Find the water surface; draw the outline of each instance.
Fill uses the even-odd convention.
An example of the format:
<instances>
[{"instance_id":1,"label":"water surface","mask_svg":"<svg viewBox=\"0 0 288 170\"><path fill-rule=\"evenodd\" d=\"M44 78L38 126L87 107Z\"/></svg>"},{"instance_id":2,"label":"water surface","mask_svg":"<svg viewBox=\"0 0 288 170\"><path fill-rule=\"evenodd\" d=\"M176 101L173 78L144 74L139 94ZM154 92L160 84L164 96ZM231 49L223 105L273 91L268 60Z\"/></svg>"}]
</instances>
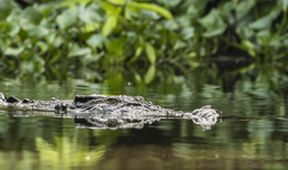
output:
<instances>
[{"instance_id":1,"label":"water surface","mask_svg":"<svg viewBox=\"0 0 288 170\"><path fill-rule=\"evenodd\" d=\"M201 89L196 91L193 87L185 83L171 86L163 85L140 87L130 83L125 84L118 88L114 88L106 84L91 84L81 80L69 80L65 82L23 82L19 80L1 80L0 85L0 91L8 95L16 95L22 98L48 99L54 96L63 99L72 98L77 94L90 94L95 93L109 95L121 94L136 95L143 95L146 99L163 106L177 110L190 111L203 105L210 104L223 111L225 118L210 130L205 130L188 120L162 120L146 126L142 129L121 129L117 130L76 128L73 119L60 119L44 116L20 118L14 117L6 111L0 111L0 169L109 169L153 169L157 170L164 169L274 169L286 169L288 165L288 125L287 110L285 113L285 101L281 95L272 95L265 93L258 95L243 91L240 84L234 92L224 93L219 86L206 84L201 86Z\"/></svg>"}]
</instances>

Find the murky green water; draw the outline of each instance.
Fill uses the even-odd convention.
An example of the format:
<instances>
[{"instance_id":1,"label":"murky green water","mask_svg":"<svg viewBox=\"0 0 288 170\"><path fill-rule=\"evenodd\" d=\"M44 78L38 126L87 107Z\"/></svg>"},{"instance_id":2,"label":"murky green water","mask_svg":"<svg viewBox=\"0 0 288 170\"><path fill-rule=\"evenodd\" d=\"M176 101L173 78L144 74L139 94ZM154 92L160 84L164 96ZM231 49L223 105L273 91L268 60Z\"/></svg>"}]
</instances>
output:
<instances>
[{"instance_id":1,"label":"murky green water","mask_svg":"<svg viewBox=\"0 0 288 170\"><path fill-rule=\"evenodd\" d=\"M224 112L225 118L209 131L205 131L200 127L187 120L164 120L147 126L143 129L123 129L117 130L85 129L75 128L74 120L43 117L33 117L21 118L13 117L4 111L0 111L0 169L82 169L119 169L123 170L146 169L153 169L157 170L164 169L244 169L288 169L288 120L284 97L267 93L245 91L249 85L245 82L239 83L234 91L229 93L223 93L219 86L211 85L202 85L196 88L193 83L163 84L148 87L138 86L130 83L113 86L109 83L97 84L90 84L80 80L69 80L63 83L42 81L36 82L24 82L16 80L0 80L0 91L6 94L39 99L48 99L55 95L61 99L72 98L76 94L87 94L96 93L109 95L116 94L141 95L159 105L177 110L191 111L205 104L212 104Z\"/></svg>"}]
</instances>

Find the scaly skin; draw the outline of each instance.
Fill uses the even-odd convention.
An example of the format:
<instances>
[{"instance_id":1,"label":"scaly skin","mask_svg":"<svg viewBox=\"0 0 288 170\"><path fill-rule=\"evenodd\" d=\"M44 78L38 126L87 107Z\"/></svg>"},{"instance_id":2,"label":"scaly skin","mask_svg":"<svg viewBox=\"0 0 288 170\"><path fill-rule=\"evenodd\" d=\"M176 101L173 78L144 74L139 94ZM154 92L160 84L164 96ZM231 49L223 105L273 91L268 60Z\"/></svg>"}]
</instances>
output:
<instances>
[{"instance_id":1,"label":"scaly skin","mask_svg":"<svg viewBox=\"0 0 288 170\"><path fill-rule=\"evenodd\" d=\"M11 112L18 113L19 116L19 111L27 113L38 112L51 112L56 117L63 117L74 118L75 122L80 126L95 128L142 128L146 124L150 124L156 121L169 118L176 119L192 119L193 122L200 125L205 129L209 129L216 123L220 113L208 105L189 113L167 109L146 101L140 96L127 96L123 95L119 96L106 96L98 95L76 96L74 100L61 100L53 99L45 101L43 100L30 100L28 99L20 100L15 97L10 97L6 99L2 93L0 93L0 109L7 109Z\"/></svg>"}]
</instances>

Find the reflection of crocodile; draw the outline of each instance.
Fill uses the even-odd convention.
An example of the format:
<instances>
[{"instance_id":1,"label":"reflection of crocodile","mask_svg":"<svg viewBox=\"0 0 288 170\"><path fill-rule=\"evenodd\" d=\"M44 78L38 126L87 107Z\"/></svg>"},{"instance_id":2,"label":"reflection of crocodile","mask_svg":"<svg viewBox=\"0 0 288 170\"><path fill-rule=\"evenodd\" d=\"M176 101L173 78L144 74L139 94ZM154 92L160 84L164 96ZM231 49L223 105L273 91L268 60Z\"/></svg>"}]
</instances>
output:
<instances>
[{"instance_id":1,"label":"reflection of crocodile","mask_svg":"<svg viewBox=\"0 0 288 170\"><path fill-rule=\"evenodd\" d=\"M78 126L96 128L142 128L145 124L149 124L162 119L192 119L193 122L200 125L205 129L210 129L217 121L220 115L219 112L214 109L209 105L204 106L199 109L197 109L190 113L186 113L181 111L176 111L160 107L144 100L144 98L139 96L106 96L98 95L76 96L73 101L69 100L59 100L54 98L50 100L34 100L26 99L20 100L15 97L11 97L5 98L1 92L0 95L0 109L6 109L14 116L24 116L39 115L40 113L57 117L63 117L74 118L74 119Z\"/></svg>"}]
</instances>

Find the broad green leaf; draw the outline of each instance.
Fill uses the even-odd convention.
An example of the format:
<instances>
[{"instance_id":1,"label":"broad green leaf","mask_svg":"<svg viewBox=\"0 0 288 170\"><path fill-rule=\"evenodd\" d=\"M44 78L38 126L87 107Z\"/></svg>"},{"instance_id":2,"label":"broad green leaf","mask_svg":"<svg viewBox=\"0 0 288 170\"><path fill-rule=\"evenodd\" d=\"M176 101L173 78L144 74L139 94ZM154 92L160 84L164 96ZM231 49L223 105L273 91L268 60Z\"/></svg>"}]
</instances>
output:
<instances>
[{"instance_id":1,"label":"broad green leaf","mask_svg":"<svg viewBox=\"0 0 288 170\"><path fill-rule=\"evenodd\" d=\"M236 15L238 20L246 16L250 11L256 4L255 0L250 0L248 1L243 1L238 4L237 3L236 10Z\"/></svg>"},{"instance_id":2,"label":"broad green leaf","mask_svg":"<svg viewBox=\"0 0 288 170\"><path fill-rule=\"evenodd\" d=\"M149 10L143 10L141 13L141 18L143 18L145 20L157 20L161 18L160 14L159 16L157 12Z\"/></svg>"},{"instance_id":3,"label":"broad green leaf","mask_svg":"<svg viewBox=\"0 0 288 170\"><path fill-rule=\"evenodd\" d=\"M161 15L167 19L172 19L173 17L171 13L169 12L171 11L169 11L164 8L157 5L146 3L131 2L127 4L127 7L130 8L136 8L145 10L149 10L154 11Z\"/></svg>"},{"instance_id":4,"label":"broad green leaf","mask_svg":"<svg viewBox=\"0 0 288 170\"><path fill-rule=\"evenodd\" d=\"M79 57L91 54L91 52L92 52L90 48L80 47L76 48L72 48L68 55L70 57L75 57L79 56Z\"/></svg>"},{"instance_id":5,"label":"broad green leaf","mask_svg":"<svg viewBox=\"0 0 288 170\"><path fill-rule=\"evenodd\" d=\"M138 73L134 73L134 78L137 83L139 83L144 84L142 82L142 78L141 77Z\"/></svg>"},{"instance_id":6,"label":"broad green leaf","mask_svg":"<svg viewBox=\"0 0 288 170\"><path fill-rule=\"evenodd\" d=\"M101 47L103 45L104 41L104 37L102 35L98 34L95 34L91 36L86 42L89 46L94 47L92 48Z\"/></svg>"},{"instance_id":7,"label":"broad green leaf","mask_svg":"<svg viewBox=\"0 0 288 170\"><path fill-rule=\"evenodd\" d=\"M116 5L124 5L126 2L126 0L106 0L109 2Z\"/></svg>"},{"instance_id":8,"label":"broad green leaf","mask_svg":"<svg viewBox=\"0 0 288 170\"><path fill-rule=\"evenodd\" d=\"M103 11L104 10L106 14L106 15L111 16L119 16L122 11L123 8L112 4L106 1L101 1L100 5Z\"/></svg>"},{"instance_id":9,"label":"broad green leaf","mask_svg":"<svg viewBox=\"0 0 288 170\"><path fill-rule=\"evenodd\" d=\"M179 5L179 3L183 0L157 0L157 2L161 2L159 3L166 5L164 6L173 7L177 7L175 6Z\"/></svg>"},{"instance_id":10,"label":"broad green leaf","mask_svg":"<svg viewBox=\"0 0 288 170\"><path fill-rule=\"evenodd\" d=\"M194 34L195 30L193 27L185 27L181 32L182 35L185 40L191 39L194 35L195 33Z\"/></svg>"},{"instance_id":11,"label":"broad green leaf","mask_svg":"<svg viewBox=\"0 0 288 170\"><path fill-rule=\"evenodd\" d=\"M125 8L124 13L125 19L130 20L134 18L132 17L136 15L137 17L137 13L135 12L136 11L130 8Z\"/></svg>"},{"instance_id":12,"label":"broad green leaf","mask_svg":"<svg viewBox=\"0 0 288 170\"><path fill-rule=\"evenodd\" d=\"M60 29L64 30L68 28L69 27L70 27L76 23L77 19L77 13L75 9L74 10L70 9L69 9L65 11L64 12L57 16L56 21L57 24L59 25Z\"/></svg>"},{"instance_id":13,"label":"broad green leaf","mask_svg":"<svg viewBox=\"0 0 288 170\"><path fill-rule=\"evenodd\" d=\"M282 4L282 8L284 12L285 11L287 15L288 5L288 0L281 0Z\"/></svg>"},{"instance_id":14,"label":"broad green leaf","mask_svg":"<svg viewBox=\"0 0 288 170\"><path fill-rule=\"evenodd\" d=\"M276 6L269 14L259 19L254 22L253 21L250 25L251 28L256 29L265 29L269 28L274 20L279 16L280 12L279 7Z\"/></svg>"},{"instance_id":15,"label":"broad green leaf","mask_svg":"<svg viewBox=\"0 0 288 170\"><path fill-rule=\"evenodd\" d=\"M155 65L150 65L149 69L148 70L145 75L144 80L145 84L149 84L154 80L156 71Z\"/></svg>"},{"instance_id":16,"label":"broad green leaf","mask_svg":"<svg viewBox=\"0 0 288 170\"><path fill-rule=\"evenodd\" d=\"M135 53L133 57L129 62L131 63L137 60L141 54L143 50L143 48L141 45L137 47Z\"/></svg>"},{"instance_id":17,"label":"broad green leaf","mask_svg":"<svg viewBox=\"0 0 288 170\"><path fill-rule=\"evenodd\" d=\"M256 35L258 42L263 45L267 45L269 44L271 39L271 35L270 31L266 30L261 30L263 31L259 31Z\"/></svg>"},{"instance_id":18,"label":"broad green leaf","mask_svg":"<svg viewBox=\"0 0 288 170\"><path fill-rule=\"evenodd\" d=\"M100 9L98 5L94 4L88 6L87 7L83 5L82 5L78 7L79 13L79 19L85 23L88 24L94 24L96 22L102 22L103 18L102 17L99 13Z\"/></svg>"},{"instance_id":19,"label":"broad green leaf","mask_svg":"<svg viewBox=\"0 0 288 170\"><path fill-rule=\"evenodd\" d=\"M19 25L15 23L11 23L11 28L10 26L11 30L10 28L9 33L10 36L14 36L19 33L20 29Z\"/></svg>"},{"instance_id":20,"label":"broad green leaf","mask_svg":"<svg viewBox=\"0 0 288 170\"><path fill-rule=\"evenodd\" d=\"M102 34L105 36L107 36L112 33L113 29L116 27L117 23L117 17L115 16L109 16L104 25L102 29Z\"/></svg>"},{"instance_id":21,"label":"broad green leaf","mask_svg":"<svg viewBox=\"0 0 288 170\"><path fill-rule=\"evenodd\" d=\"M178 21L174 20L168 20L164 22L164 25L165 29L173 31L175 31L179 29L179 25Z\"/></svg>"},{"instance_id":22,"label":"broad green leaf","mask_svg":"<svg viewBox=\"0 0 288 170\"><path fill-rule=\"evenodd\" d=\"M25 9L23 13L23 17L26 19L30 19L28 20L34 24L39 24L43 17L41 13L42 12L40 12L34 7L29 7Z\"/></svg>"},{"instance_id":23,"label":"broad green leaf","mask_svg":"<svg viewBox=\"0 0 288 170\"><path fill-rule=\"evenodd\" d=\"M32 37L36 37L40 38L45 36L49 34L49 30L45 27L38 25L40 26L36 25L38 26L31 27L28 31L27 29L29 35Z\"/></svg>"},{"instance_id":24,"label":"broad green leaf","mask_svg":"<svg viewBox=\"0 0 288 170\"><path fill-rule=\"evenodd\" d=\"M137 57L139 57L142 52L143 49L142 46L138 46L136 50L135 55Z\"/></svg>"},{"instance_id":25,"label":"broad green leaf","mask_svg":"<svg viewBox=\"0 0 288 170\"><path fill-rule=\"evenodd\" d=\"M47 52L48 48L48 44L47 43L42 41L38 41L36 44L36 45L40 50L42 53L43 53Z\"/></svg>"},{"instance_id":26,"label":"broad green leaf","mask_svg":"<svg viewBox=\"0 0 288 170\"><path fill-rule=\"evenodd\" d=\"M225 31L226 27L226 25L222 19L219 13L219 11L214 9L208 14L204 17L199 20L199 22L206 30L206 31L203 35L206 37L213 37L221 34Z\"/></svg>"},{"instance_id":27,"label":"broad green leaf","mask_svg":"<svg viewBox=\"0 0 288 170\"><path fill-rule=\"evenodd\" d=\"M87 33L94 32L94 31L99 29L100 25L100 24L96 22L92 24L85 24L81 29L81 31Z\"/></svg>"},{"instance_id":28,"label":"broad green leaf","mask_svg":"<svg viewBox=\"0 0 288 170\"><path fill-rule=\"evenodd\" d=\"M242 45L241 43L242 48L246 50L252 57L255 57L256 55L256 50L255 52L256 48L255 45L250 41L249 40L246 40L242 41Z\"/></svg>"},{"instance_id":29,"label":"broad green leaf","mask_svg":"<svg viewBox=\"0 0 288 170\"><path fill-rule=\"evenodd\" d=\"M173 47L173 50L177 50L182 48L182 49L188 46L187 45L185 42L184 42L180 40L177 40Z\"/></svg>"},{"instance_id":30,"label":"broad green leaf","mask_svg":"<svg viewBox=\"0 0 288 170\"><path fill-rule=\"evenodd\" d=\"M13 9L17 8L14 6L12 1L10 0L0 0L0 20L2 20L6 19L6 18L10 13L12 10Z\"/></svg>"},{"instance_id":31,"label":"broad green leaf","mask_svg":"<svg viewBox=\"0 0 288 170\"><path fill-rule=\"evenodd\" d=\"M146 43L145 50L146 54L148 58L148 59L152 65L154 65L156 61L156 53L154 48L150 43Z\"/></svg>"},{"instance_id":32,"label":"broad green leaf","mask_svg":"<svg viewBox=\"0 0 288 170\"><path fill-rule=\"evenodd\" d=\"M84 4L85 5L91 2L92 1L94 0L63 0L61 4L63 6L73 7L74 6L78 4Z\"/></svg>"},{"instance_id":33,"label":"broad green leaf","mask_svg":"<svg viewBox=\"0 0 288 170\"><path fill-rule=\"evenodd\" d=\"M45 38L46 42L50 45L49 46L56 48L60 47L62 44L65 44L63 37L59 36L55 33L52 32L48 34Z\"/></svg>"},{"instance_id":34,"label":"broad green leaf","mask_svg":"<svg viewBox=\"0 0 288 170\"><path fill-rule=\"evenodd\" d=\"M6 55L13 56L17 56L21 54L23 52L24 48L23 46L16 48L12 48L10 47L5 49L4 54Z\"/></svg>"},{"instance_id":35,"label":"broad green leaf","mask_svg":"<svg viewBox=\"0 0 288 170\"><path fill-rule=\"evenodd\" d=\"M250 27L254 29L262 29L270 27L270 26L272 22L272 18L269 16L264 16L266 17L261 18L250 24Z\"/></svg>"},{"instance_id":36,"label":"broad green leaf","mask_svg":"<svg viewBox=\"0 0 288 170\"><path fill-rule=\"evenodd\" d=\"M3 35L7 35L7 34L11 36L15 36L20 30L20 28L18 24L11 22L13 23L11 23L4 21L2 22L0 22L0 33Z\"/></svg>"}]
</instances>

